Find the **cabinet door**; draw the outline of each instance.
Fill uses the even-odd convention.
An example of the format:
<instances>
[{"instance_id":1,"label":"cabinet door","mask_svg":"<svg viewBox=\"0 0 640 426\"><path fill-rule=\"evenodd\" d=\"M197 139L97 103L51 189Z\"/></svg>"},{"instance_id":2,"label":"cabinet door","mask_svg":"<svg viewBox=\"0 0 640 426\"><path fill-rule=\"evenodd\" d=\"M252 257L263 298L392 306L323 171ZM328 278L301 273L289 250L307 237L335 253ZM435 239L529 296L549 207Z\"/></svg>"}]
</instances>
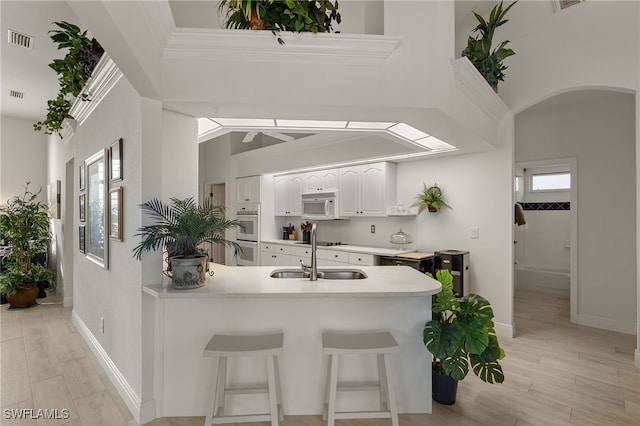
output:
<instances>
[{"instance_id":1,"label":"cabinet door","mask_svg":"<svg viewBox=\"0 0 640 426\"><path fill-rule=\"evenodd\" d=\"M274 255L276 254L269 252L263 251L261 252L260 261L260 265L263 266L275 266L275 259L277 255Z\"/></svg>"},{"instance_id":2,"label":"cabinet door","mask_svg":"<svg viewBox=\"0 0 640 426\"><path fill-rule=\"evenodd\" d=\"M385 191L385 171L384 164L373 164L362 166L360 174L361 190L360 200L361 199L360 215L380 216L384 216L386 212Z\"/></svg>"},{"instance_id":3,"label":"cabinet door","mask_svg":"<svg viewBox=\"0 0 640 426\"><path fill-rule=\"evenodd\" d=\"M304 191L305 183L304 174L299 174L295 175L290 175L288 184L289 198L289 215L297 216L301 216L302 212L302 194Z\"/></svg>"},{"instance_id":4,"label":"cabinet door","mask_svg":"<svg viewBox=\"0 0 640 426\"><path fill-rule=\"evenodd\" d=\"M275 198L274 202L275 206L275 216L284 216L288 215L290 205L289 197L289 193L288 176L279 176L275 178Z\"/></svg>"},{"instance_id":5,"label":"cabinet door","mask_svg":"<svg viewBox=\"0 0 640 426\"><path fill-rule=\"evenodd\" d=\"M253 176L249 177L240 178L236 179L237 186L236 189L236 200L238 203L251 202L260 202L260 176Z\"/></svg>"},{"instance_id":6,"label":"cabinet door","mask_svg":"<svg viewBox=\"0 0 640 426\"><path fill-rule=\"evenodd\" d=\"M305 191L307 192L320 191L322 184L321 172L309 172L305 174Z\"/></svg>"},{"instance_id":7,"label":"cabinet door","mask_svg":"<svg viewBox=\"0 0 640 426\"><path fill-rule=\"evenodd\" d=\"M290 255L282 254L276 254L275 257L275 262L274 266L290 266L291 264L291 257Z\"/></svg>"},{"instance_id":8,"label":"cabinet door","mask_svg":"<svg viewBox=\"0 0 640 426\"><path fill-rule=\"evenodd\" d=\"M329 170L324 170L319 172L321 176L321 187L323 191L338 190L338 180L339 182L338 173L338 169L331 169Z\"/></svg>"},{"instance_id":9,"label":"cabinet door","mask_svg":"<svg viewBox=\"0 0 640 426\"><path fill-rule=\"evenodd\" d=\"M339 168L339 207L339 215L344 216L356 216L360 210L359 191L359 170L357 167Z\"/></svg>"}]
</instances>

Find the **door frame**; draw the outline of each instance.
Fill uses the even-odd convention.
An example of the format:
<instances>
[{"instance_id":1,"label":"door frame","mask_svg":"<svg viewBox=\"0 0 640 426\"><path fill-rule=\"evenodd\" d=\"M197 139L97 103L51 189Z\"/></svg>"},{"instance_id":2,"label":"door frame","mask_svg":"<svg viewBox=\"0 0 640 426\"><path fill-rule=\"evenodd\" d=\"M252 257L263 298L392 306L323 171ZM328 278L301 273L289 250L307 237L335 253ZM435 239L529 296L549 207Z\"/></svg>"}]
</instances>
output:
<instances>
[{"instance_id":1,"label":"door frame","mask_svg":"<svg viewBox=\"0 0 640 426\"><path fill-rule=\"evenodd\" d=\"M531 168L559 164L568 165L570 170L571 176L570 203L571 203L570 212L570 322L578 324L578 297L579 291L578 278L579 274L578 265L578 169L578 162L576 157L565 157L531 161L514 162L514 174L513 178L515 183L515 169L524 168ZM515 274L516 264L512 265L514 280L514 291L515 289ZM515 245L513 248L513 257L515 260Z\"/></svg>"}]
</instances>

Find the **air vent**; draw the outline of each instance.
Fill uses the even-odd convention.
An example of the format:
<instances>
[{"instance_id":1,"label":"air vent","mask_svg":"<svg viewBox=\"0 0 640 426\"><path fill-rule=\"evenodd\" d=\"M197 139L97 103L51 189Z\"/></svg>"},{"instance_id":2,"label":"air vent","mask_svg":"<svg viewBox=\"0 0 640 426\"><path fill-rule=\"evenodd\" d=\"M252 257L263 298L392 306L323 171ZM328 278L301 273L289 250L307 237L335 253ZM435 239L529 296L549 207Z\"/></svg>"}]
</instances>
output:
<instances>
[{"instance_id":1,"label":"air vent","mask_svg":"<svg viewBox=\"0 0 640 426\"><path fill-rule=\"evenodd\" d=\"M17 32L13 30L9 29L8 32L8 43L14 45L29 49L33 49L33 37L28 35Z\"/></svg>"},{"instance_id":2,"label":"air vent","mask_svg":"<svg viewBox=\"0 0 640 426\"><path fill-rule=\"evenodd\" d=\"M15 98L19 99L23 99L26 93L13 90L9 90L9 96Z\"/></svg>"}]
</instances>

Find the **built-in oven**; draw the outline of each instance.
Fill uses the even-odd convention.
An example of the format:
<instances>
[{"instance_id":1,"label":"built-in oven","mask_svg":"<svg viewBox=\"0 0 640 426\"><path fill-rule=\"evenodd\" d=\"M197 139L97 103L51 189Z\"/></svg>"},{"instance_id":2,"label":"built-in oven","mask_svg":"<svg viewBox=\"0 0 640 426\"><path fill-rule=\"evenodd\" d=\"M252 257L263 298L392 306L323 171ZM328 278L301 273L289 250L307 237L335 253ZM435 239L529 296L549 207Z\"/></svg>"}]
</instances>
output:
<instances>
[{"instance_id":1,"label":"built-in oven","mask_svg":"<svg viewBox=\"0 0 640 426\"><path fill-rule=\"evenodd\" d=\"M246 241L240 240L236 240L237 244L239 245L241 249L238 253L236 257L236 262L237 266L258 266L259 253L258 242Z\"/></svg>"},{"instance_id":2,"label":"built-in oven","mask_svg":"<svg viewBox=\"0 0 640 426\"><path fill-rule=\"evenodd\" d=\"M242 226L237 228L236 229L236 239L240 240L257 242L259 239L259 203L248 203L239 205L236 212L236 217Z\"/></svg>"}]
</instances>

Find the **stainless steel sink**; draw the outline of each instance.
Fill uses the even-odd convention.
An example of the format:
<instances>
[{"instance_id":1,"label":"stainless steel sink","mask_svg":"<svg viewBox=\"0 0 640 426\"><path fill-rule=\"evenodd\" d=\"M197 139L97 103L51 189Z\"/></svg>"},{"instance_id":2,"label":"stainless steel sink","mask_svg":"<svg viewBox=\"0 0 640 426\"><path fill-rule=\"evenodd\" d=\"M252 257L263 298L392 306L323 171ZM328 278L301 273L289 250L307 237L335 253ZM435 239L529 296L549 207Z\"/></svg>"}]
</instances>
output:
<instances>
[{"instance_id":1,"label":"stainless steel sink","mask_svg":"<svg viewBox=\"0 0 640 426\"><path fill-rule=\"evenodd\" d=\"M362 270L356 269L318 269L318 279L335 280L346 280L365 279L368 277ZM309 272L305 272L301 270L289 269L279 269L274 271L269 275L273 278L309 278L310 276Z\"/></svg>"}]
</instances>

